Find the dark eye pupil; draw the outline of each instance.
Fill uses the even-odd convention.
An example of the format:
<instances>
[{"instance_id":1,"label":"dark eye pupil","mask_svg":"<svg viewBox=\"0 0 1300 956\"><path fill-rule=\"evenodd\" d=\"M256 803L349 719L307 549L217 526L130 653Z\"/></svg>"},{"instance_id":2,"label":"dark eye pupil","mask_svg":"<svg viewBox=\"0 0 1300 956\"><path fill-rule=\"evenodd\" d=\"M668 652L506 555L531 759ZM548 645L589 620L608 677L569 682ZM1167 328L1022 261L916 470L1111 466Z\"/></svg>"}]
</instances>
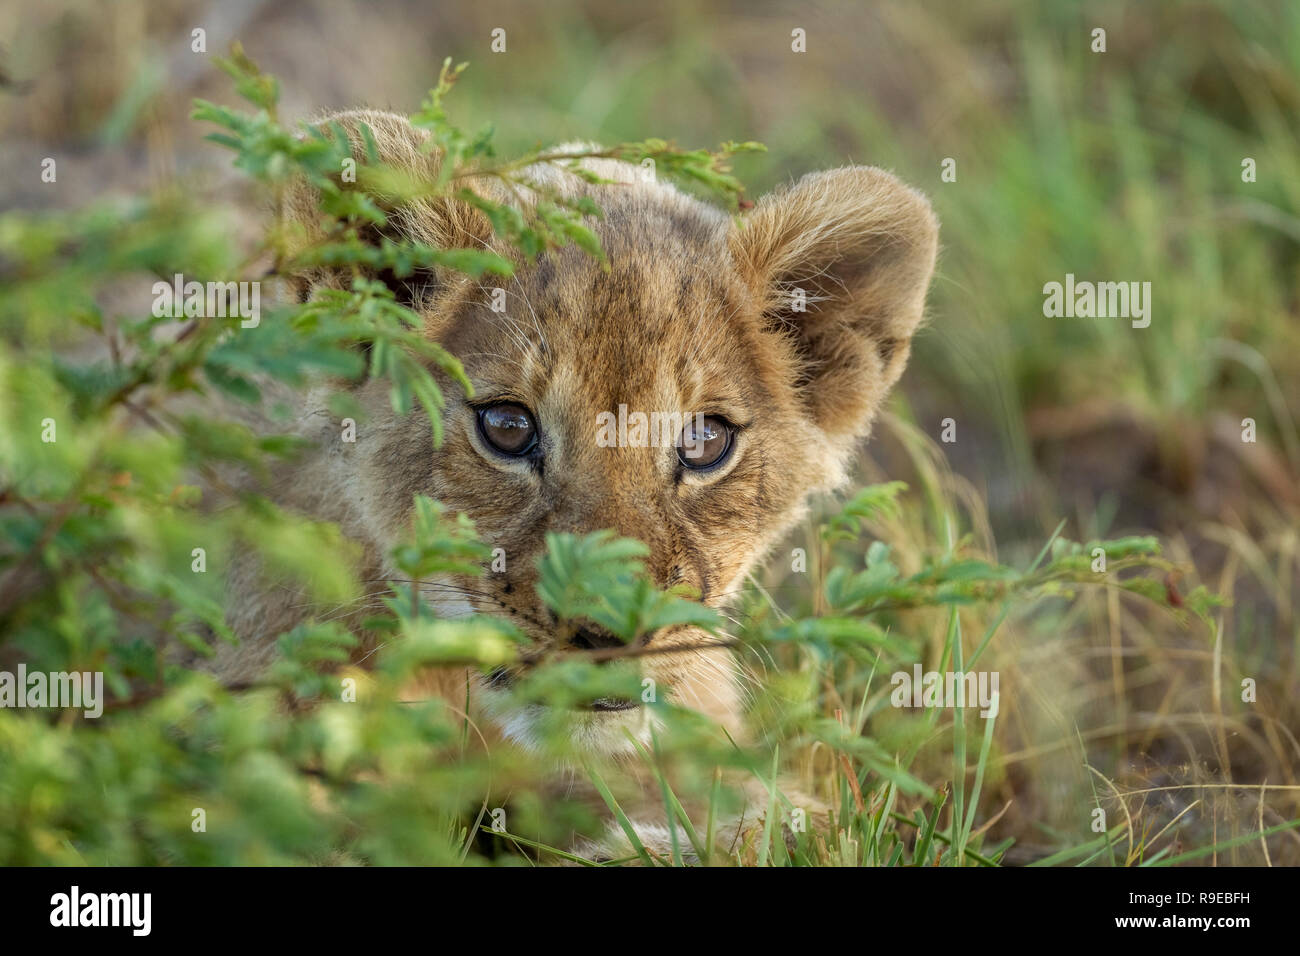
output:
<instances>
[{"instance_id":1,"label":"dark eye pupil","mask_svg":"<svg viewBox=\"0 0 1300 956\"><path fill-rule=\"evenodd\" d=\"M733 434L731 426L721 418L714 416L706 416L702 420L696 419L689 421L683 430L678 446L678 458L685 467L698 470L708 468L721 462L730 451Z\"/></svg>"},{"instance_id":2,"label":"dark eye pupil","mask_svg":"<svg viewBox=\"0 0 1300 956\"><path fill-rule=\"evenodd\" d=\"M530 450L535 443L537 431L530 412L522 406L506 402L479 410L480 431L485 441L497 450L507 454L520 455Z\"/></svg>"}]
</instances>

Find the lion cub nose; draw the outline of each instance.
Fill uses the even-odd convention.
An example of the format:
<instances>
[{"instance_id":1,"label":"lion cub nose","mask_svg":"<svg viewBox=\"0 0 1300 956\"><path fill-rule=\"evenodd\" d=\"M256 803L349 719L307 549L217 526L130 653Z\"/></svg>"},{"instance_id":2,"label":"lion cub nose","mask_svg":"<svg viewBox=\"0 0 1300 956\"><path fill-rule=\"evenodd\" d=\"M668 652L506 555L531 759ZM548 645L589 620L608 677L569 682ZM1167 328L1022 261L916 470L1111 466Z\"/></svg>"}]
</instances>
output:
<instances>
[{"instance_id":1,"label":"lion cub nose","mask_svg":"<svg viewBox=\"0 0 1300 956\"><path fill-rule=\"evenodd\" d=\"M625 643L620 638L603 628L596 626L584 626L577 629L571 637L569 643L572 648L587 650L622 647Z\"/></svg>"}]
</instances>

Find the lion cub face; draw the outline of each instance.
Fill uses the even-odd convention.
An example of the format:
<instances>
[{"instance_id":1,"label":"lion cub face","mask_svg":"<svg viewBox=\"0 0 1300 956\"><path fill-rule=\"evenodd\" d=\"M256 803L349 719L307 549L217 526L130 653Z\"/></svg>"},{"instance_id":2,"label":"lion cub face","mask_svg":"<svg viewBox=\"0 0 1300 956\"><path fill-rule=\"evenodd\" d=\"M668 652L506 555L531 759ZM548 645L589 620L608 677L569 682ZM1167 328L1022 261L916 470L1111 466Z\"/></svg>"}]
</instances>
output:
<instances>
[{"instance_id":1,"label":"lion cub face","mask_svg":"<svg viewBox=\"0 0 1300 956\"><path fill-rule=\"evenodd\" d=\"M539 645L593 651L622 645L594 624L562 630L538 597L536 561L548 532L586 533L607 528L647 544L646 572L660 589L686 584L704 604L720 609L739 596L747 574L803 512L810 493L835 487L885 394L903 370L933 267L937 226L925 200L879 169L853 167L815 174L763 199L737 219L663 185L643 182L637 169L605 160L587 163L615 185L593 186L550 167L538 168L535 179L594 197L605 216L592 224L608 259L608 268L570 246L518 264L515 277L475 282L459 275L430 276L400 284L400 296L425 316L427 332L462 361L475 390L467 401L450 386L443 447L431 448L426 422L384 415L382 394L371 405L379 422L357 446L360 485L373 491L358 504L379 554L407 534L411 495L425 493L472 517L483 540L505 553L505 570L431 589L446 613L482 612L507 617ZM645 637L641 673L677 703L707 712L736 730L740 707L730 653L696 627L678 627ZM424 205L389 218L406 236L458 246L496 246L489 225L468 208ZM569 716L575 738L599 750L626 747L625 728L642 735L650 718L639 701L601 700ZM420 169L419 132L387 114L355 113L336 117L352 132L361 121L371 126L385 161ZM513 674L507 670L479 680L479 692L507 735L528 742L542 713L509 710L504 695Z\"/></svg>"}]
</instances>

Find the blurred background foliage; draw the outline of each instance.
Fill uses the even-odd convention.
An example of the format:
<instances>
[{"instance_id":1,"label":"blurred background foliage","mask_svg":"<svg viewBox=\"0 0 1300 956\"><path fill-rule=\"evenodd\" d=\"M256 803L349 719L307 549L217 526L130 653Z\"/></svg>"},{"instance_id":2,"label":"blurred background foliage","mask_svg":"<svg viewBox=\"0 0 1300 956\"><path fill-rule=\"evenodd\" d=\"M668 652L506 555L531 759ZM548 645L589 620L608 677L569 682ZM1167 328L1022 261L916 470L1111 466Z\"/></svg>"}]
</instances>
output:
<instances>
[{"instance_id":1,"label":"blurred background foliage","mask_svg":"<svg viewBox=\"0 0 1300 956\"><path fill-rule=\"evenodd\" d=\"M806 171L853 161L886 166L930 195L942 222L943 249L925 330L894 402L867 449L860 482L907 481L901 510L874 514L854 555L821 539L816 517L790 541L814 556L812 575L792 575L779 555L760 583L766 601L744 615L817 614L830 565L863 558L869 538L884 540L902 573L913 574L954 550L1026 569L1060 525L1071 540L1152 533L1182 570L1165 579L1175 605L1202 584L1231 602L1207 623L1111 590L963 608L956 621L971 650L993 629L985 663L1001 670L1005 701L981 768L978 839L1019 863L1086 848L1061 862L1124 862L1212 847L1201 863L1300 862L1300 835L1251 836L1300 816L1300 630L1295 607L1300 498L1300 6L1288 2L1086 3L669 3L657 8L607 3L120 2L5 6L0 11L5 85L0 93L0 201L6 210L53 213L117 195L157 198L172 260L197 273L225 274L264 229L260 196L188 117L195 97L233 105L230 83L211 63L236 38L282 85L281 113L290 119L357 104L414 111L445 57L471 62L449 105L453 120L472 131L491 120L503 155L574 138L610 143L661 136L688 147L757 139L768 151L734 161L752 195ZM959 723L888 708L858 661L832 667L806 648L766 649L748 661L765 686L755 717L778 740L790 721L836 720L936 790L951 787ZM276 788L297 800L312 788L265 759L270 736L298 726L250 706L187 738L169 772L194 772L203 734L241 767L229 814L253 836L216 859L284 859L339 839L293 819L256 823ZM1064 277L1152 282L1151 327L1135 331L1125 321L1044 318L1041 286ZM382 861L443 858L420 833L420 773L440 764L434 751L389 768L401 785L359 792L405 809L390 832L364 834L355 855ZM847 785L826 744L798 736L780 757L807 789L845 799ZM931 666L952 647L953 618L945 608L902 612L898 623ZM932 854L926 827L956 836L950 811L914 793L893 830ZM182 462L150 457L149 448L122 445L120 468L169 495ZM64 840L33 846L20 805L5 825L9 859L76 859ZM49 730L3 723L8 741L69 774ZM879 761L855 757L871 812L895 805ZM1122 825L1114 842L1093 847L1087 810L1099 803ZM165 202L178 190L205 203L203 221L167 219ZM122 806L113 858L128 863L140 818ZM95 252L136 268L151 255L146 221L137 245ZM866 828L817 860L858 858L877 835ZM24 348L66 348L56 329L24 323ZM98 288L92 309L108 314L132 292ZM538 834L551 805L535 794L521 802ZM44 790L2 783L37 813ZM38 182L44 156L58 157L58 187ZM127 774L130 758L106 741L102 759ZM42 295L80 295L72 273ZM206 28L208 55L190 52L191 29ZM939 443L941 419L956 419L957 442ZM1240 701L1241 678L1258 681L1258 701ZM490 53L491 30L506 29L507 53ZM807 53L791 53L793 28L807 30ZM1090 52L1093 28L1106 29L1107 52ZM1258 442L1240 440L1245 417L1258 422ZM940 181L943 159L956 159L957 182ZM92 454L68 437L68 465ZM1244 158L1256 160L1257 182L1241 181ZM892 844L872 849L876 863L891 859ZM120 791L149 794L149 778ZM96 622L66 621L70 635Z\"/></svg>"}]
</instances>

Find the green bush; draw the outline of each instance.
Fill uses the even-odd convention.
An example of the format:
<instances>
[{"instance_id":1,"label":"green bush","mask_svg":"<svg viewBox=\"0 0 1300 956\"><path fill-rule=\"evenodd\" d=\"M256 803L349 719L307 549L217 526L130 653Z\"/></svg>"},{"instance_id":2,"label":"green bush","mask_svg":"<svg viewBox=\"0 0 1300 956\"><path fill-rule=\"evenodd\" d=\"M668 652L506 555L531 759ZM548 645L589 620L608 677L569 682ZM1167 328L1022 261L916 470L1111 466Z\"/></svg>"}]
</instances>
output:
<instances>
[{"instance_id":1,"label":"green bush","mask_svg":"<svg viewBox=\"0 0 1300 956\"><path fill-rule=\"evenodd\" d=\"M537 655L503 619L439 619L411 583L445 571L480 572L489 558L467 518L420 498L409 541L391 556L401 573L364 627L384 645L364 673L347 665L360 639L328 613L363 598L338 530L225 486L225 468L259 469L301 450L288 436L259 434L203 403L210 395L252 405L271 381L295 389L323 376L340 382L338 411L347 411L346 382L386 378L395 411L423 410L438 442L443 380L470 389L456 358L419 334L419 320L366 272L443 266L473 275L510 273L510 262L480 250L360 242L361 230L386 221L375 191L461 197L484 211L499 236L529 256L571 242L599 259L601 247L583 221L599 209L544 193L531 216L466 191L464 178L484 175L515 183L543 151L499 161L488 134L467 135L449 123L442 102L460 72L448 66L413 121L444 156L438 183L404 184L369 151L358 189L341 190L332 175L352 150L341 128L290 130L276 118L277 85L237 51L225 65L251 109L243 113L200 101L194 116L219 128L210 139L235 153L235 164L272 197L299 177L316 186L329 228L321 241L293 252L277 228L252 250L234 242L227 213L169 194L61 214L5 214L0 220L0 661L8 670L103 672L109 697L98 720L76 711L0 708L0 861L6 864L467 863L585 862L572 848L574 832L599 840L614 819L630 846L611 862L997 864L1008 845L987 845L976 830L994 720L968 741L967 718L929 709L909 732L913 741L943 733L951 737L952 774L937 786L914 773L915 744L888 745L863 732L889 699L880 676L921 662L931 621L942 626L940 670L974 667L1010 613L1070 601L1084 589L1117 589L1147 599L1180 622L1213 630L1211 594L1172 592L1154 538L1072 543L1054 536L1026 569L998 565L954 529L908 572L874 533L905 506L900 483L864 487L819 527L805 596L780 603L755 586L731 619L645 582L640 543L603 534L551 538L538 592L562 623L593 619L630 644L614 661ZM534 663L514 694L555 705L637 693L635 638L670 623L701 624L748 661L781 665L750 688L754 740L738 743L671 701L655 702L662 728L634 771L573 752L557 733L536 753L480 747L474 721L443 700L404 700L404 689L429 668ZM226 557L251 548L271 567L304 581L323 611L280 638L281 659L253 686L222 687L197 662L232 636L224 621ZM242 334L239 316L162 317L110 306L128 288L181 274L222 280L273 279L319 263L353 272L351 287L267 308L256 337ZM638 162L651 157L661 172L734 204L742 193L725 160L751 143L695 152L648 139L590 153ZM651 859L623 806L647 785L674 828L672 853ZM804 828L791 815L813 797L786 791L786 779L819 751L836 757L815 784L829 812ZM765 795L758 828L727 844L718 838L749 780ZM1123 831L1120 823L1097 839L1064 847L1061 860L1099 859ZM990 621L976 643L963 638L963 613L977 607ZM558 762L591 784L585 797L554 784Z\"/></svg>"}]
</instances>

